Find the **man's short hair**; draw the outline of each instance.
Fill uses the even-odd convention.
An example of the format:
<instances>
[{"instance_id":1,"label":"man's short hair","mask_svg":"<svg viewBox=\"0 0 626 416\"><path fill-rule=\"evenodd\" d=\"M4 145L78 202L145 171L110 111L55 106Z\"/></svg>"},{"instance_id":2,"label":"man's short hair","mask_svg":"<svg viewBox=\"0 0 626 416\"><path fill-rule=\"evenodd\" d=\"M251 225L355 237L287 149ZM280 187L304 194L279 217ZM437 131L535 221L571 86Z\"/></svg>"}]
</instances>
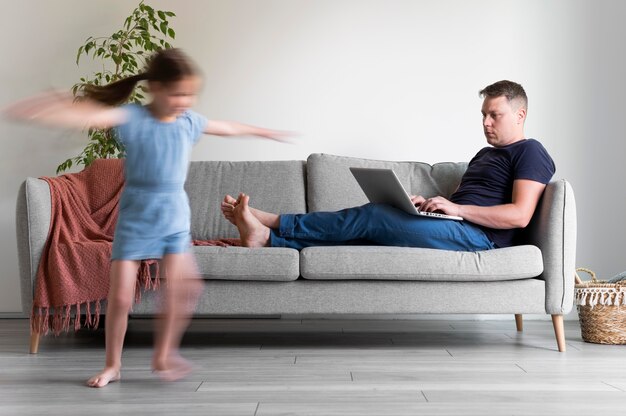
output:
<instances>
[{"instance_id":1,"label":"man's short hair","mask_svg":"<svg viewBox=\"0 0 626 416\"><path fill-rule=\"evenodd\" d=\"M528 99L524 89L520 84L506 80L502 80L490 85L479 91L479 95L484 98L493 98L502 96L506 96L509 103L515 100L520 100L524 108L528 109Z\"/></svg>"}]
</instances>

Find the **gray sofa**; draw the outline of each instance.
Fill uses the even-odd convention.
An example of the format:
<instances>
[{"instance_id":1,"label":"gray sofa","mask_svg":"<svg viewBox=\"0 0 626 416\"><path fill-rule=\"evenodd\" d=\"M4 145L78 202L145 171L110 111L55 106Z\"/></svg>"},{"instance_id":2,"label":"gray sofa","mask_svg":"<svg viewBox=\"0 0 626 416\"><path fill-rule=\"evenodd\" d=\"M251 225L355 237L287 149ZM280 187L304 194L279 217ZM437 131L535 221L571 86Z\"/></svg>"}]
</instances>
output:
<instances>
[{"instance_id":1,"label":"gray sofa","mask_svg":"<svg viewBox=\"0 0 626 416\"><path fill-rule=\"evenodd\" d=\"M299 252L289 248L193 247L202 276L206 279L206 289L197 309L199 315L217 316L369 314L515 314L518 331L522 329L522 314L551 314L559 351L566 351L562 317L572 308L576 239L576 210L572 188L565 180L557 180L549 183L520 246L473 253L413 248L370 246L310 247ZM251 204L259 209L280 213L303 213L309 211L335 210L367 203L366 198L349 171L350 166L393 168L405 186L412 194L449 196L457 186L467 163L438 163L432 166L424 163L368 160L313 153L306 161L192 162L186 186L191 203L193 239L208 239L238 237L237 230L221 216L219 204L224 195L245 192L251 196ZM50 214L50 197L47 182L29 177L20 188L17 204L17 232L23 311L30 314L33 297L33 281L49 228ZM155 312L154 293L147 292L134 310L134 315L149 315ZM33 334L31 352L37 351L38 334Z\"/></svg>"}]
</instances>

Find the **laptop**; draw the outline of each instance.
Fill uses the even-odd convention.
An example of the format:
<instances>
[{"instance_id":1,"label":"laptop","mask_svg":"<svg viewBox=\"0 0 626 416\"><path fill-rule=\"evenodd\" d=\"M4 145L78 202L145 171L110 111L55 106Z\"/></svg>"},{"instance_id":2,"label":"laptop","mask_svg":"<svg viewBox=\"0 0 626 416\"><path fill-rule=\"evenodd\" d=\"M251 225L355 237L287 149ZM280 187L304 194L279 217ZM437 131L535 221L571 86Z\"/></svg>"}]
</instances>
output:
<instances>
[{"instance_id":1,"label":"laptop","mask_svg":"<svg viewBox=\"0 0 626 416\"><path fill-rule=\"evenodd\" d=\"M462 221L462 217L433 212L420 211L412 202L409 195L404 188L395 173L392 169L363 168L349 167L350 170L370 202L375 203L382 203L390 205L400 209L410 214L442 219L446 219Z\"/></svg>"}]
</instances>

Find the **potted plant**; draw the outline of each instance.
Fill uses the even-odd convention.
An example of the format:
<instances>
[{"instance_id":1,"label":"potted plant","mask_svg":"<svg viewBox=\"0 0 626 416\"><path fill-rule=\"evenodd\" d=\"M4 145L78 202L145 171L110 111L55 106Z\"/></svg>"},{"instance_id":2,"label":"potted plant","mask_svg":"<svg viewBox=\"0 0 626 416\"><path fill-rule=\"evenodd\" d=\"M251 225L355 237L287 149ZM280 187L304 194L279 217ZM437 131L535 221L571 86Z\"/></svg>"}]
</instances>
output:
<instances>
[{"instance_id":1,"label":"potted plant","mask_svg":"<svg viewBox=\"0 0 626 416\"><path fill-rule=\"evenodd\" d=\"M80 96L87 85L105 85L123 78L134 75L143 69L147 60L153 52L166 48L171 48L168 38L175 39L175 31L170 27L169 18L174 17L175 13L168 11L156 10L142 1L125 20L122 28L108 37L94 37L90 36L78 50L76 58L77 66L83 56L102 62L102 70L95 73L90 76L80 78L80 82L75 84L71 89L75 97ZM105 129L89 128L88 133L89 142L78 156L67 159L57 167L57 173L63 172L75 165L90 165L96 158L119 158L124 156L124 150L117 141L114 129ZM147 88L143 85L139 84L129 98L128 102L142 103Z\"/></svg>"}]
</instances>

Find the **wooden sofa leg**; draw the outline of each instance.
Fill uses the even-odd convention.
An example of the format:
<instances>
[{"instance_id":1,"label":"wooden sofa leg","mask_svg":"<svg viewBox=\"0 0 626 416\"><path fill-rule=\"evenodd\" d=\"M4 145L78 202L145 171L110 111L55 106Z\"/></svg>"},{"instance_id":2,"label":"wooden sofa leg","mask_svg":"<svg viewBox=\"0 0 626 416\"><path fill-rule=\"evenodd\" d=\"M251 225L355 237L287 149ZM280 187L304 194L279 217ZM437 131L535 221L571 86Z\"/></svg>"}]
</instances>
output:
<instances>
[{"instance_id":1,"label":"wooden sofa leg","mask_svg":"<svg viewBox=\"0 0 626 416\"><path fill-rule=\"evenodd\" d=\"M518 332L522 332L523 330L523 315L521 314L515 314L515 316L516 328Z\"/></svg>"},{"instance_id":2,"label":"wooden sofa leg","mask_svg":"<svg viewBox=\"0 0 626 416\"><path fill-rule=\"evenodd\" d=\"M563 315L559 314L552 314L552 320L556 338L559 352L566 352L566 347L564 327Z\"/></svg>"},{"instance_id":3,"label":"wooden sofa leg","mask_svg":"<svg viewBox=\"0 0 626 416\"><path fill-rule=\"evenodd\" d=\"M37 354L38 352L40 336L40 332L32 330L36 328L41 328L41 324L43 317L39 315L32 317L35 321L31 327L30 346L30 354Z\"/></svg>"},{"instance_id":4,"label":"wooden sofa leg","mask_svg":"<svg viewBox=\"0 0 626 416\"><path fill-rule=\"evenodd\" d=\"M40 335L38 332L33 332L31 333L30 342L30 353L33 354L37 354L38 352L39 343Z\"/></svg>"}]
</instances>

